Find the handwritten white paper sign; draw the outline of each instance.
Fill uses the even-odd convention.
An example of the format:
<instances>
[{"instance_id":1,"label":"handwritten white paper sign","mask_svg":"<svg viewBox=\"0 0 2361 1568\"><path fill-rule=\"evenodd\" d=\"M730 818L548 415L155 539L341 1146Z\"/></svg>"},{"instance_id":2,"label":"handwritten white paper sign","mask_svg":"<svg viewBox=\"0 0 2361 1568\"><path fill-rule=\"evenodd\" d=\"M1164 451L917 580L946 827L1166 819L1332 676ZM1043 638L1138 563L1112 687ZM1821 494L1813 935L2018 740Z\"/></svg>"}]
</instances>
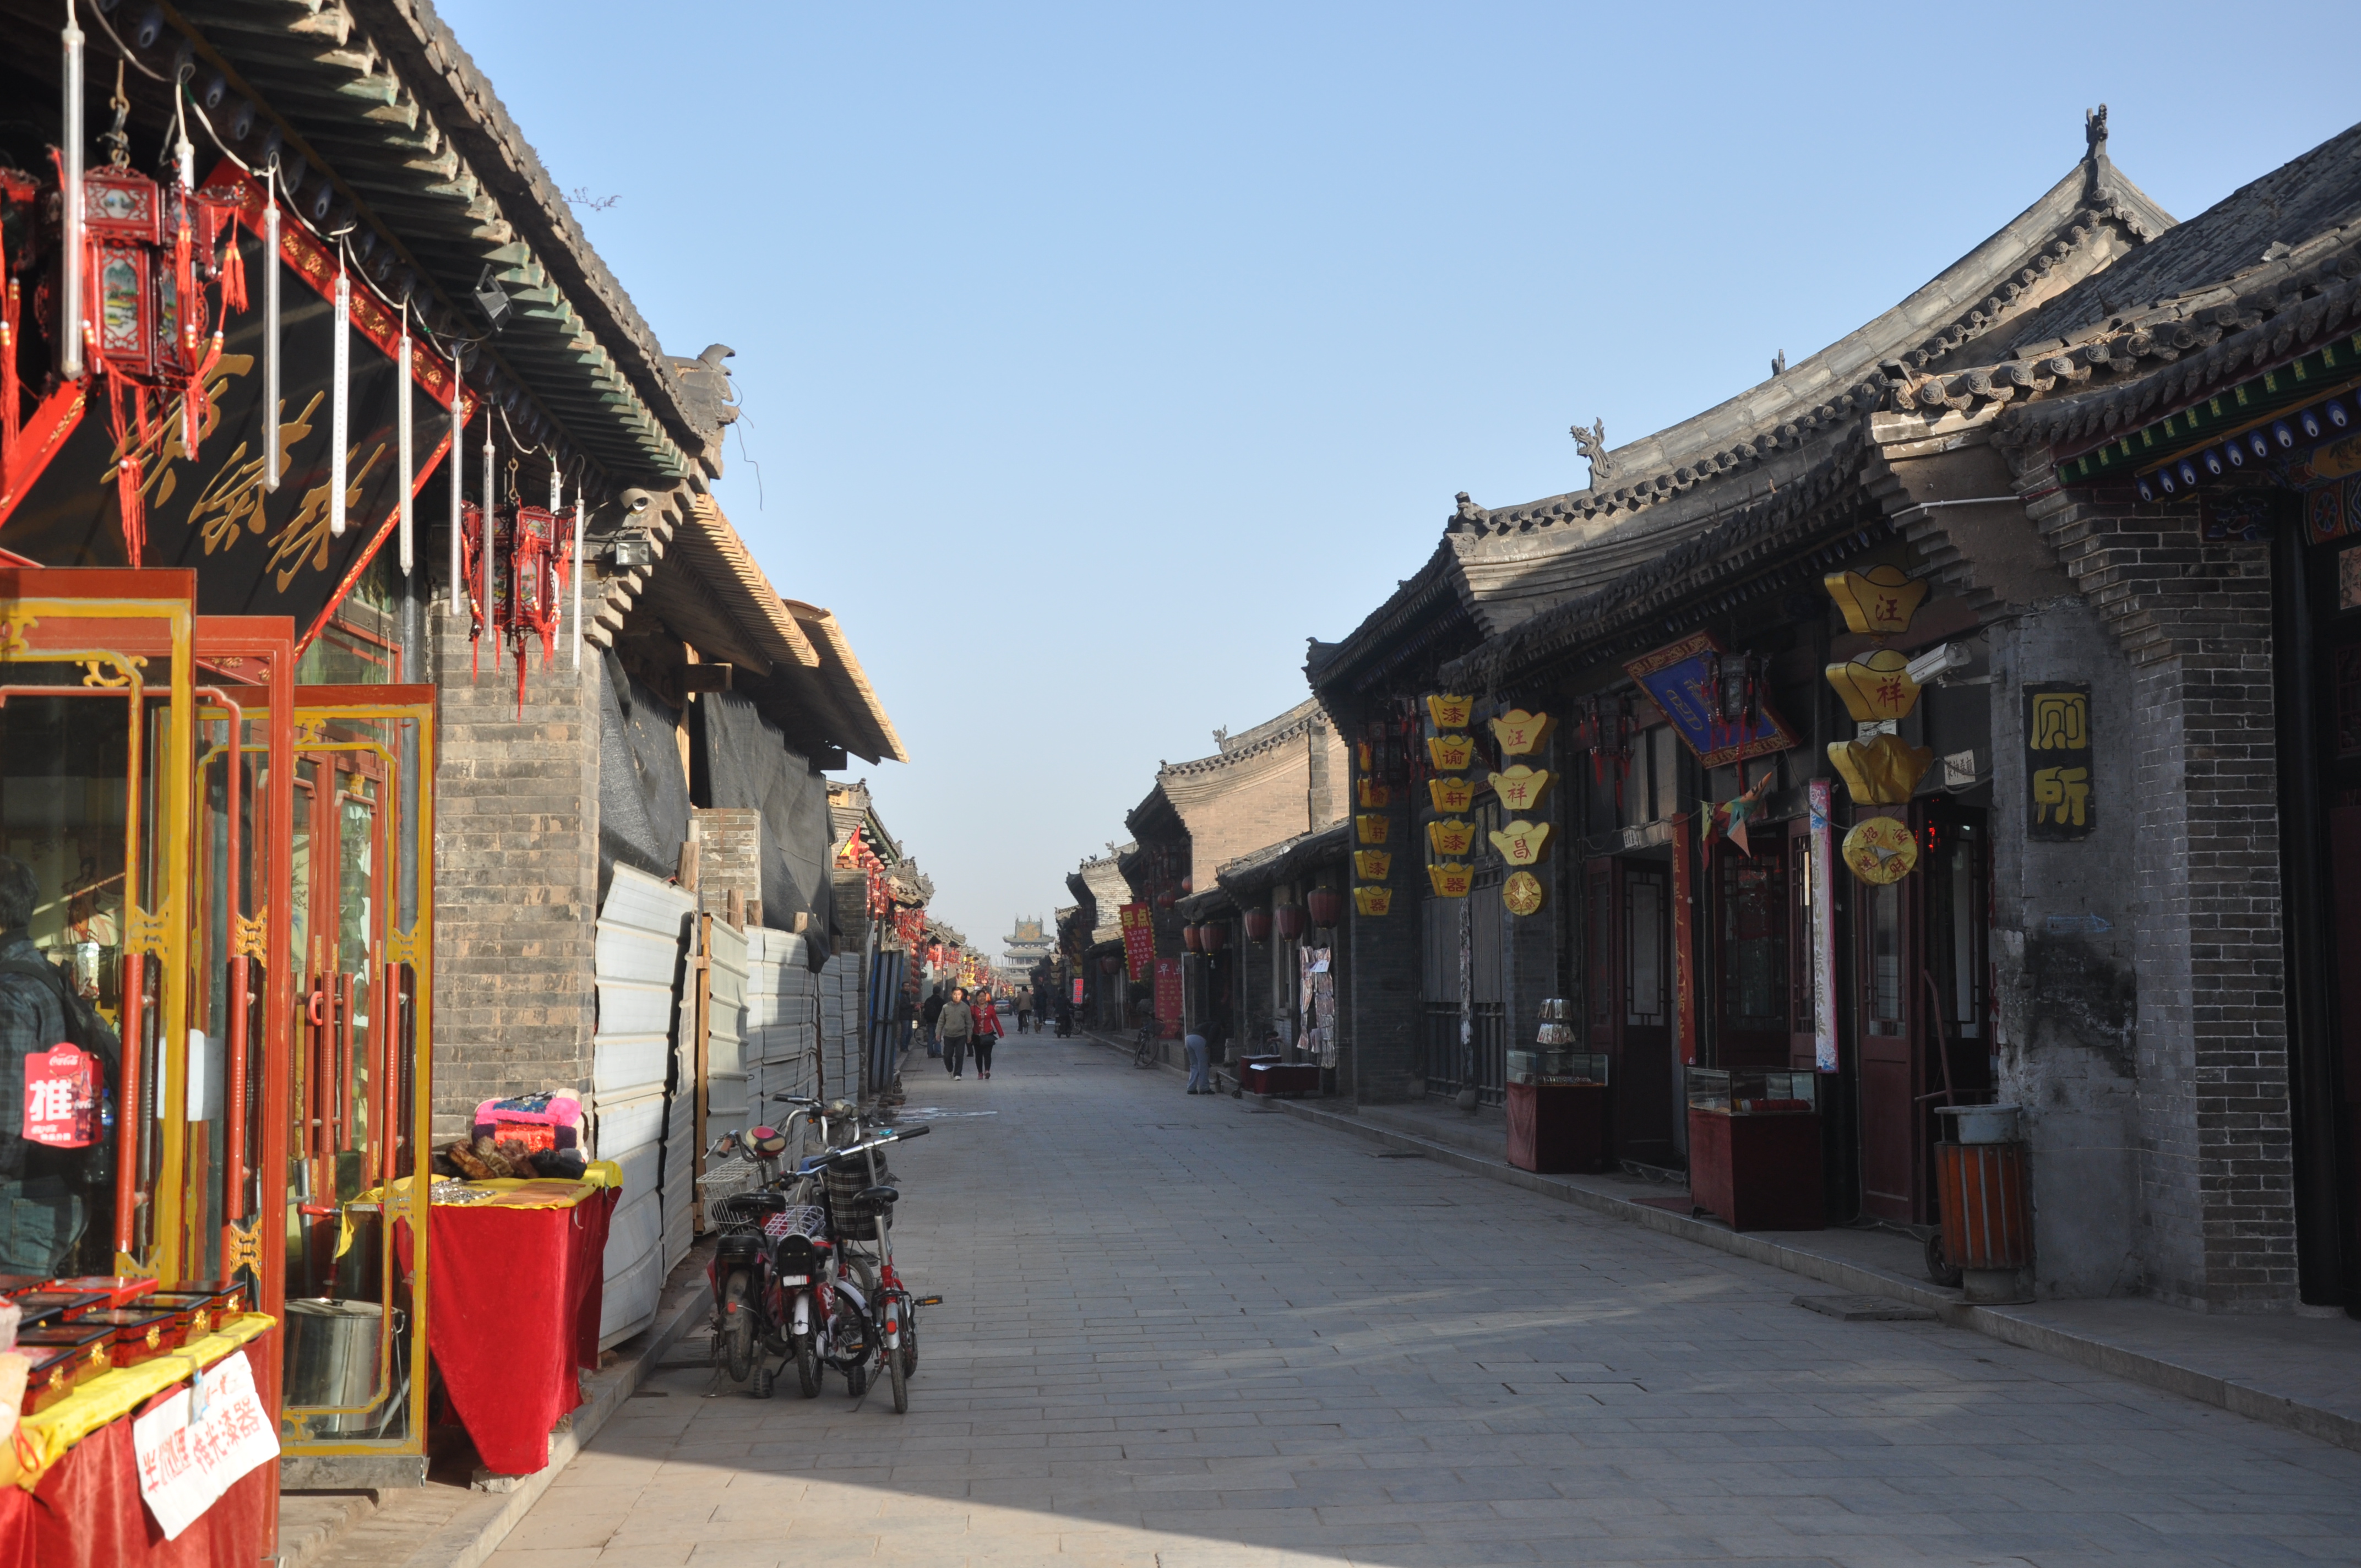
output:
<instances>
[{"instance_id":1,"label":"handwritten white paper sign","mask_svg":"<svg viewBox=\"0 0 2361 1568\"><path fill-rule=\"evenodd\" d=\"M134 1422L132 1434L142 1495L168 1540L176 1539L240 1478L280 1455L278 1436L260 1402L246 1355L234 1354L201 1376L197 1391L171 1398Z\"/></svg>"}]
</instances>

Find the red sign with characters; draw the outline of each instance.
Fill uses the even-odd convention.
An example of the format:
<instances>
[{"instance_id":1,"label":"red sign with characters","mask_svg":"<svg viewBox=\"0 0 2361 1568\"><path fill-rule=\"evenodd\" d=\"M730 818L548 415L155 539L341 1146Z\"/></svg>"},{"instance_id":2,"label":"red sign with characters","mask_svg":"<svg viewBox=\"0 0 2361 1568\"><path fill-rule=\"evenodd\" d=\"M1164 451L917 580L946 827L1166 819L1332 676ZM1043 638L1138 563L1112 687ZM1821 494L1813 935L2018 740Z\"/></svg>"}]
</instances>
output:
<instances>
[{"instance_id":1,"label":"red sign with characters","mask_svg":"<svg viewBox=\"0 0 2361 1568\"><path fill-rule=\"evenodd\" d=\"M1129 978L1134 983L1146 979L1154 958L1154 939L1150 906L1143 902L1120 905L1119 917Z\"/></svg>"},{"instance_id":2,"label":"red sign with characters","mask_svg":"<svg viewBox=\"0 0 2361 1568\"><path fill-rule=\"evenodd\" d=\"M1159 1025L1159 1036L1169 1038L1179 1037L1183 1013L1181 964L1178 959L1159 959L1155 965L1155 1014Z\"/></svg>"},{"instance_id":3,"label":"red sign with characters","mask_svg":"<svg viewBox=\"0 0 2361 1568\"><path fill-rule=\"evenodd\" d=\"M96 1058L66 1042L47 1051L32 1053L26 1058L22 1135L27 1141L55 1147L78 1148L96 1143L99 1134L99 1065Z\"/></svg>"}]
</instances>

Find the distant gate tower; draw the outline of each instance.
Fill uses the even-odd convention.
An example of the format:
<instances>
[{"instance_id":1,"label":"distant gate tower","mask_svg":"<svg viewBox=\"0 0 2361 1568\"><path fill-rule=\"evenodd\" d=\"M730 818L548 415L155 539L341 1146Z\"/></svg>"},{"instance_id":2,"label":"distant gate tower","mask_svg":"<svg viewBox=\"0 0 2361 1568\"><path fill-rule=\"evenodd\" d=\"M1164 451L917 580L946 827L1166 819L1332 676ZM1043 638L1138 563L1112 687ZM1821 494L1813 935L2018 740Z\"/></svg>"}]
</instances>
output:
<instances>
[{"instance_id":1,"label":"distant gate tower","mask_svg":"<svg viewBox=\"0 0 2361 1568\"><path fill-rule=\"evenodd\" d=\"M1015 930L1005 940L1004 956L1008 968L1021 973L1028 973L1049 956L1054 947L1054 937L1045 929L1046 924L1042 918L1017 919Z\"/></svg>"}]
</instances>

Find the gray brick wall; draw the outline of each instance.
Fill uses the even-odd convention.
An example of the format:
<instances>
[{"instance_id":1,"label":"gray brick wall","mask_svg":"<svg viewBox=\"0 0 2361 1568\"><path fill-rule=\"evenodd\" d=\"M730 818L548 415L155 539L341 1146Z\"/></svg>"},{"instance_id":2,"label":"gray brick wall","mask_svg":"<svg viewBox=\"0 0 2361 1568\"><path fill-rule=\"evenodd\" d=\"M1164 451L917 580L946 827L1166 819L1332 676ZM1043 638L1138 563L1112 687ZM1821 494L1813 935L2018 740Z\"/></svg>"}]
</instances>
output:
<instances>
[{"instance_id":1,"label":"gray brick wall","mask_svg":"<svg viewBox=\"0 0 2361 1568\"><path fill-rule=\"evenodd\" d=\"M747 904L758 905L761 899L762 813L752 808L691 808L698 837L698 892L702 912L718 916L726 913L729 894L734 889Z\"/></svg>"},{"instance_id":2,"label":"gray brick wall","mask_svg":"<svg viewBox=\"0 0 2361 1568\"><path fill-rule=\"evenodd\" d=\"M2139 926L2136 939L2141 1185L2150 1289L2166 1298L2219 1311L2282 1310L2295 1300L2295 1245L2276 784L2271 589L2267 546L2204 543L2195 507L2164 509L2059 494L2033 502L2026 510L2132 660ZM2030 493L2053 482L2049 473L2034 467L2019 482Z\"/></svg>"},{"instance_id":3,"label":"gray brick wall","mask_svg":"<svg viewBox=\"0 0 2361 1568\"><path fill-rule=\"evenodd\" d=\"M577 672L564 651L543 670L538 647L531 649L521 711L513 663L493 669L487 642L480 674L470 675L471 645L459 622L430 609L433 678L439 688L435 782L433 1118L437 1140L458 1135L477 1102L493 1095L556 1087L589 1090L596 1002L593 980L598 868L598 660Z\"/></svg>"}]
</instances>

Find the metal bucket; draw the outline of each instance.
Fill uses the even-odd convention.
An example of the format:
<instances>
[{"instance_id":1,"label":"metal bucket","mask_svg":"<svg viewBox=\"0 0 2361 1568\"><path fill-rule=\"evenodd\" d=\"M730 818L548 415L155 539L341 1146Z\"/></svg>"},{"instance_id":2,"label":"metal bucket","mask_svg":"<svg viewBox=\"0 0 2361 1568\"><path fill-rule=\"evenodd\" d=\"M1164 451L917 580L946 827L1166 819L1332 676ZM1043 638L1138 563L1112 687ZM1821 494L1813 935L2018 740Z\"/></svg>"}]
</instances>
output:
<instances>
[{"instance_id":1,"label":"metal bucket","mask_svg":"<svg viewBox=\"0 0 2361 1568\"><path fill-rule=\"evenodd\" d=\"M384 1310L379 1302L302 1298L286 1302L285 1404L291 1413L302 1408L368 1406L376 1387ZM387 1410L382 1403L376 1409L354 1413L310 1418L309 1431L317 1437L369 1435L383 1422Z\"/></svg>"}]
</instances>

